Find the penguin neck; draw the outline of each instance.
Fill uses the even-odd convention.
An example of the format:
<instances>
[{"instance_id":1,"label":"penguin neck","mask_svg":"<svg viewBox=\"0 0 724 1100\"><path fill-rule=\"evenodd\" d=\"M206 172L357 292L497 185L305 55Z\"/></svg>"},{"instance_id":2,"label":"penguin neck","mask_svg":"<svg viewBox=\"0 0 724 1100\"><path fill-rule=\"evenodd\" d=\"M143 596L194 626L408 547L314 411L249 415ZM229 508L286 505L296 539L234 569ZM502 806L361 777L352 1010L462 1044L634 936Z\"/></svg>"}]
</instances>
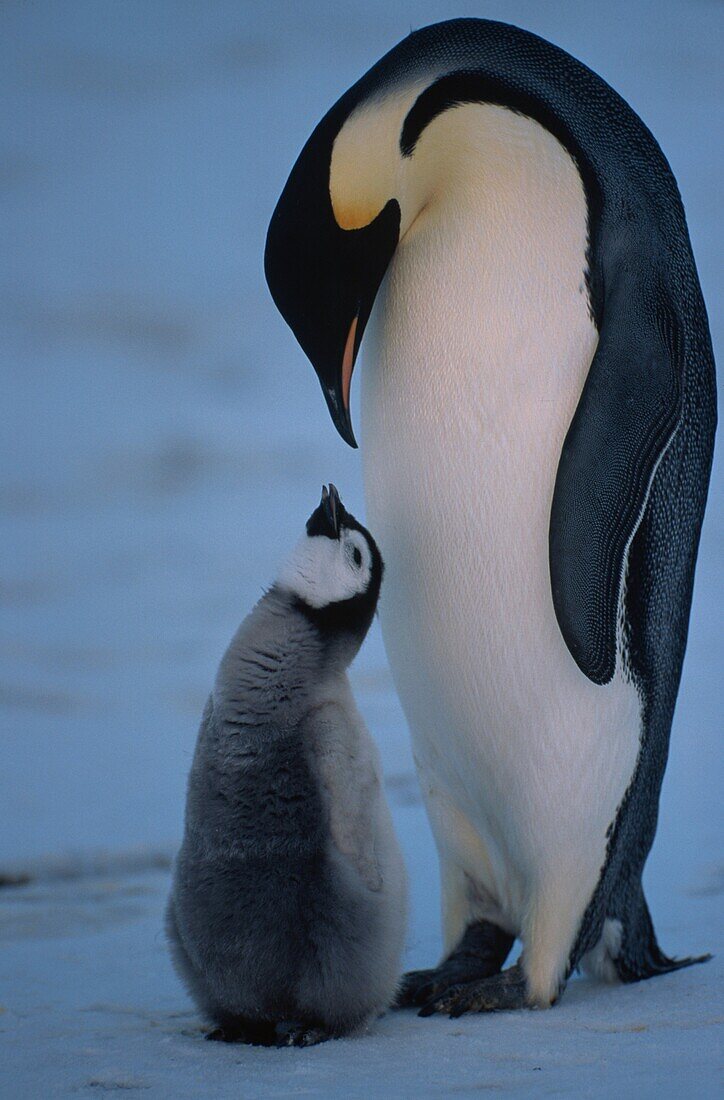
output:
<instances>
[{"instance_id":1,"label":"penguin neck","mask_svg":"<svg viewBox=\"0 0 724 1100\"><path fill-rule=\"evenodd\" d=\"M306 703L313 705L317 694L329 680L344 674L354 654L341 644L336 646L321 634L312 620L300 608L298 598L273 586L264 596L240 627L222 659L214 689L215 709L226 726L233 730L284 736L295 731L299 713Z\"/></svg>"},{"instance_id":2,"label":"penguin neck","mask_svg":"<svg viewBox=\"0 0 724 1100\"><path fill-rule=\"evenodd\" d=\"M422 133L405 171L417 174L415 206L403 205L403 222L408 224L380 290L365 340L362 379L363 429L377 436L390 421L389 403L405 403L411 418L425 405L458 421L476 419L470 430L478 438L481 426L500 424L501 406L534 407L542 402L569 424L598 338L590 316L586 279L588 234L586 197L582 181L571 155L553 135L534 120L503 107L487 104L466 104L440 114ZM365 439L362 457L377 445Z\"/></svg>"},{"instance_id":3,"label":"penguin neck","mask_svg":"<svg viewBox=\"0 0 724 1100\"><path fill-rule=\"evenodd\" d=\"M454 254L464 272L486 269L488 280L515 273L525 287L540 286L542 279L572 280L576 294L583 294L587 244L587 208L583 183L573 159L561 143L543 125L506 107L490 104L467 103L439 114L422 132L411 156L405 159L400 253L419 244L433 246L438 254ZM572 262L572 270L565 270L568 257Z\"/></svg>"}]
</instances>

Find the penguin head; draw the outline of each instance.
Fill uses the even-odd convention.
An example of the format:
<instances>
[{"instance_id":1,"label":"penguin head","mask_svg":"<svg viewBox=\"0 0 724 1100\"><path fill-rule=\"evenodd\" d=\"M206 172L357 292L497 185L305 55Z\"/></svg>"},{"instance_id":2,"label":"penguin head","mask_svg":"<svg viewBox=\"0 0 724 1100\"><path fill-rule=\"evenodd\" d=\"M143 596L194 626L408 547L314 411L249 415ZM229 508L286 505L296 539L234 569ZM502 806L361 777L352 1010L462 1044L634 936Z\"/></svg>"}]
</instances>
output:
<instances>
[{"instance_id":1,"label":"penguin head","mask_svg":"<svg viewBox=\"0 0 724 1100\"><path fill-rule=\"evenodd\" d=\"M291 594L307 617L328 635L354 636L361 642L367 632L377 605L383 573L383 562L378 548L370 533L344 508L334 484L323 486L321 502L308 519L305 532L282 569L275 586Z\"/></svg>"},{"instance_id":2,"label":"penguin head","mask_svg":"<svg viewBox=\"0 0 724 1100\"><path fill-rule=\"evenodd\" d=\"M368 221L350 230L339 223L330 200L330 159L336 133L340 124L340 111L334 108L318 127L303 150L273 213L267 236L264 261L267 281L275 302L315 369L333 421L342 438L352 447L356 447L349 406L351 378L362 336L379 287L399 239L400 209L392 196Z\"/></svg>"},{"instance_id":3,"label":"penguin head","mask_svg":"<svg viewBox=\"0 0 724 1100\"><path fill-rule=\"evenodd\" d=\"M295 163L272 216L266 241L265 273L273 299L317 372L334 424L347 443L356 447L349 406L351 376L366 324L386 272L397 250L411 247L416 234L441 216L453 227L470 214L468 204L473 197L478 218L487 186L506 186L505 175L494 181L499 138L486 130L476 105L499 105L540 122L580 161L581 151L572 139L567 124L541 99L521 86L515 67L528 67L531 78L543 63L540 39L505 24L471 18L449 21L416 30L384 56L338 100L313 131ZM469 153L484 146L486 170L480 173L480 157Z\"/></svg>"},{"instance_id":4,"label":"penguin head","mask_svg":"<svg viewBox=\"0 0 724 1100\"><path fill-rule=\"evenodd\" d=\"M270 220L265 249L265 274L272 298L316 370L334 424L347 444L356 447L350 411L350 384L357 354L378 291L400 241L428 198L418 172L411 170L400 142L405 116L428 80L424 75L406 73L406 58L414 64L419 44L414 35L400 47L388 54L342 96L316 127L296 161Z\"/></svg>"},{"instance_id":5,"label":"penguin head","mask_svg":"<svg viewBox=\"0 0 724 1100\"><path fill-rule=\"evenodd\" d=\"M416 31L390 51L342 96L313 131L293 167L271 218L265 248L265 273L271 296L316 370L336 429L350 446L356 447L350 412L350 385L357 353L380 286L395 253L423 213L444 194L453 167L459 172L455 149L467 136L450 130L447 121L456 104L485 96L452 78L437 79L448 70L446 56L464 59L466 39L474 35L473 21L452 21Z\"/></svg>"}]
</instances>

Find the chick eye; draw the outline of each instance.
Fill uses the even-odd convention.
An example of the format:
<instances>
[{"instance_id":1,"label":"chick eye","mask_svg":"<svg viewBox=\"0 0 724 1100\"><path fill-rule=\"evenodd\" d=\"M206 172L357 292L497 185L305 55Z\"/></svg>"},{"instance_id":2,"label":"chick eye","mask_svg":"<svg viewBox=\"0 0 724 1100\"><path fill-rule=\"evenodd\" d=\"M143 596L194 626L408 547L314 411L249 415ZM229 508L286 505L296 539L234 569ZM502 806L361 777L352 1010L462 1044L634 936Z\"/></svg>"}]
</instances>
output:
<instances>
[{"instance_id":1,"label":"chick eye","mask_svg":"<svg viewBox=\"0 0 724 1100\"><path fill-rule=\"evenodd\" d=\"M353 552L353 560L356 566L360 567L362 563L362 555L360 550L358 547L354 547Z\"/></svg>"}]
</instances>

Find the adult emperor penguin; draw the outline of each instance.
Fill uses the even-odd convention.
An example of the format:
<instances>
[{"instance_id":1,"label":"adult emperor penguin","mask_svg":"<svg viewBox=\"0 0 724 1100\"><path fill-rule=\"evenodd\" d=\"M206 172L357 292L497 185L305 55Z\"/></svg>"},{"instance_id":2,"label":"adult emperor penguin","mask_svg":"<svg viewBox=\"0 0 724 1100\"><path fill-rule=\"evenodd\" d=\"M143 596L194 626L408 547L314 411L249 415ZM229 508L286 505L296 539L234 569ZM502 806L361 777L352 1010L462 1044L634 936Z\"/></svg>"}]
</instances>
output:
<instances>
[{"instance_id":1,"label":"adult emperor penguin","mask_svg":"<svg viewBox=\"0 0 724 1100\"><path fill-rule=\"evenodd\" d=\"M445 955L437 969L408 974L401 999L428 1014L553 1004L575 966L635 982L700 960L668 958L658 946L640 878L651 846L686 640L696 555L710 469L715 425L715 383L708 325L677 186L660 148L636 114L602 79L554 45L512 26L467 18L420 29L391 50L332 107L305 144L273 213L264 262L273 298L319 374L334 423L345 440L355 446L349 408L350 378L363 333L368 330L362 384L363 460L368 512L386 561L388 582L380 616L392 672L410 726L419 776L440 857ZM500 972L516 936L523 944L522 962Z\"/></svg>"}]
</instances>

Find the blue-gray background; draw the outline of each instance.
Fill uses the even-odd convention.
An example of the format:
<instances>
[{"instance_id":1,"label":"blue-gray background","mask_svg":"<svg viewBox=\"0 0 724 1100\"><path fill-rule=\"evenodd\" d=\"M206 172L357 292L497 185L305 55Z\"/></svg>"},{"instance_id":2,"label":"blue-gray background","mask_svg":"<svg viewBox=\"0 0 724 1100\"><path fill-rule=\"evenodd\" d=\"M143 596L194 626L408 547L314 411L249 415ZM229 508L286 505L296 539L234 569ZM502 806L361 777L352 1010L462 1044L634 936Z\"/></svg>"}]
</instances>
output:
<instances>
[{"instance_id":1,"label":"blue-gray background","mask_svg":"<svg viewBox=\"0 0 724 1100\"><path fill-rule=\"evenodd\" d=\"M629 100L657 135L680 182L716 344L721 336L721 134L716 131L722 7L714 3L426 3L89 3L6 3L2 15L2 277L0 311L4 422L0 493L3 534L0 702L3 725L0 859L83 845L128 845L177 835L183 786L197 716L221 649L300 529L323 480L333 478L353 508L362 510L359 460L333 432L313 372L270 301L261 266L268 216L301 144L331 102L382 53L413 27L458 13L513 20L552 39L597 70ZM716 807L709 742L721 704L717 620L717 570L721 560L722 508L716 475L702 545L687 665L674 739L672 776L689 775L687 786L668 784L665 819L712 821ZM377 644L365 665L386 686L383 654Z\"/></svg>"},{"instance_id":2,"label":"blue-gray background","mask_svg":"<svg viewBox=\"0 0 724 1100\"><path fill-rule=\"evenodd\" d=\"M299 532L324 480L334 479L350 508L363 512L359 457L338 439L326 414L314 373L271 303L263 278L262 255L267 220L299 148L324 111L365 69L413 27L456 15L482 15L517 23L550 38L598 71L634 106L657 136L671 162L683 195L716 345L722 346L721 103L722 5L713 0L582 0L455 2L175 3L153 0L6 3L0 13L0 161L2 417L0 611L0 870L49 854L171 846L180 834L184 787L200 711L223 646ZM706 949L716 895L722 892L720 723L722 671L719 605L723 514L720 464L715 471L700 557L689 647L649 881L654 905L672 950ZM407 737L378 634L373 632L353 675L357 694L380 746L413 881L413 944L428 959L437 946L437 884L434 854L416 792Z\"/></svg>"}]
</instances>

